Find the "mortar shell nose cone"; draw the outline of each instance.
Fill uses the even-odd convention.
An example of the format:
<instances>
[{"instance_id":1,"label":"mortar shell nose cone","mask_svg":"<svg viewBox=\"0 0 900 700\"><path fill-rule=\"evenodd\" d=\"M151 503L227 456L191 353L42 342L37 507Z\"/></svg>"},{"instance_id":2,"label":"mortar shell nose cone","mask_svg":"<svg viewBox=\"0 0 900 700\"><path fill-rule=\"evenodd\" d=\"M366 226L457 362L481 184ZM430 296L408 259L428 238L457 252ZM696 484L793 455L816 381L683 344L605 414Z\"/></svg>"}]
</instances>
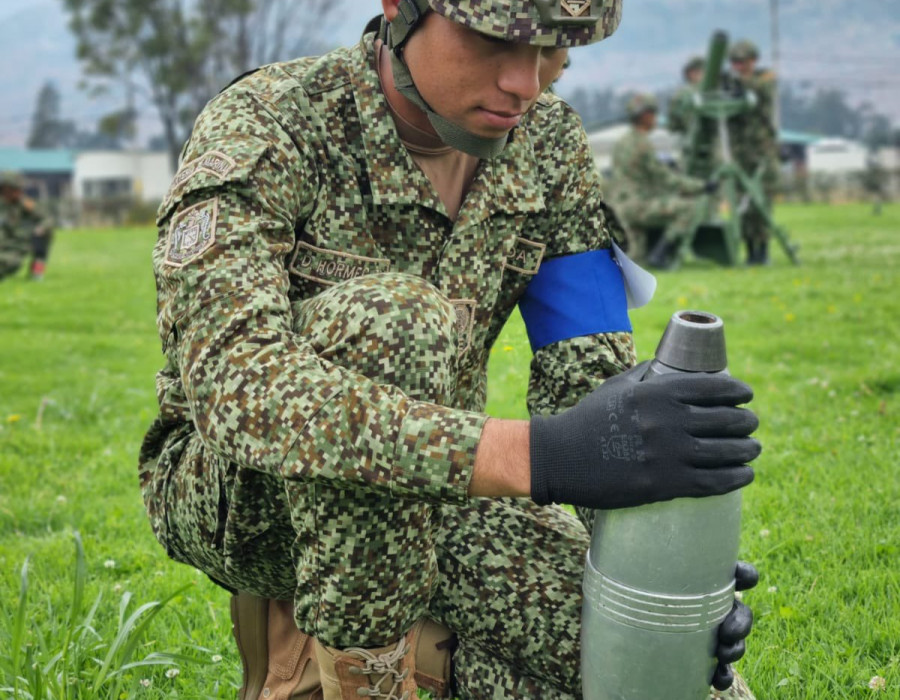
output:
<instances>
[{"instance_id":1,"label":"mortar shell nose cone","mask_svg":"<svg viewBox=\"0 0 900 700\"><path fill-rule=\"evenodd\" d=\"M656 350L656 359L661 363L676 370L691 372L718 372L726 369L727 363L724 330L724 324L720 318L710 313L701 311L677 311L671 318Z\"/></svg>"}]
</instances>

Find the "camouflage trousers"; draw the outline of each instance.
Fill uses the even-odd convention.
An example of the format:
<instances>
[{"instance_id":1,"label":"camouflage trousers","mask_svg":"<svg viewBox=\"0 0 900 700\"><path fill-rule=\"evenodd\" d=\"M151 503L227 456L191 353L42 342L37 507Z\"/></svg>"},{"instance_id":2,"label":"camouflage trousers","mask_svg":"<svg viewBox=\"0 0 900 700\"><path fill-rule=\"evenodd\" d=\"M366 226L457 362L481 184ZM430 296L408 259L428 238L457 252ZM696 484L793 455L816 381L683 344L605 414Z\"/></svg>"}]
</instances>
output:
<instances>
[{"instance_id":1,"label":"camouflage trousers","mask_svg":"<svg viewBox=\"0 0 900 700\"><path fill-rule=\"evenodd\" d=\"M771 224L773 204L779 185L778 160L774 157L760 160L757 154L742 153L736 156L736 161L748 175L756 176L760 171L759 178L760 187L766 202L762 208L748 199L745 209L741 213L741 233L744 240L749 244L764 243L768 241L771 235Z\"/></svg>"},{"instance_id":2,"label":"camouflage trousers","mask_svg":"<svg viewBox=\"0 0 900 700\"><path fill-rule=\"evenodd\" d=\"M201 569L226 586L266 597L294 600L295 619L300 629L330 646L381 646L395 641L425 615L455 631L459 642L453 661L456 696L462 699L579 698L581 581L589 536L579 519L558 507L540 507L524 499L474 499L461 506L398 499L369 487L335 488L324 480L306 483L245 471L207 450L195 434L185 434L182 455L170 476L165 494L169 555ZM372 275L342 283L297 306L295 331L311 342L320 357L384 383L395 384L414 398L442 402L450 399L456 379L456 316L452 305L431 285L410 275ZM253 494L261 525L245 532L245 542L236 542L230 528L238 517L232 512L238 492ZM740 679L734 689L718 698L753 698ZM385 363L385 352L371 353L372 344L396 346ZM399 328L405 341L398 345Z\"/></svg>"},{"instance_id":3,"label":"camouflage trousers","mask_svg":"<svg viewBox=\"0 0 900 700\"><path fill-rule=\"evenodd\" d=\"M764 192L766 199L765 206L761 208L753 202L749 200L746 208L741 215L741 233L744 240L749 243L764 243L769 240L771 233L772 204L776 191L774 187L765 187Z\"/></svg>"},{"instance_id":4,"label":"camouflage trousers","mask_svg":"<svg viewBox=\"0 0 900 700\"><path fill-rule=\"evenodd\" d=\"M13 275L19 271L29 254L30 248L28 240L20 237L6 237L5 233L0 230L0 279Z\"/></svg>"},{"instance_id":5,"label":"camouflage trousers","mask_svg":"<svg viewBox=\"0 0 900 700\"><path fill-rule=\"evenodd\" d=\"M670 241L680 240L691 234L691 229L694 224L697 202L696 198L669 196L630 201L618 210L626 223L629 235L629 256L638 261L646 259L647 251L647 229L656 228L663 228L663 239Z\"/></svg>"}]
</instances>

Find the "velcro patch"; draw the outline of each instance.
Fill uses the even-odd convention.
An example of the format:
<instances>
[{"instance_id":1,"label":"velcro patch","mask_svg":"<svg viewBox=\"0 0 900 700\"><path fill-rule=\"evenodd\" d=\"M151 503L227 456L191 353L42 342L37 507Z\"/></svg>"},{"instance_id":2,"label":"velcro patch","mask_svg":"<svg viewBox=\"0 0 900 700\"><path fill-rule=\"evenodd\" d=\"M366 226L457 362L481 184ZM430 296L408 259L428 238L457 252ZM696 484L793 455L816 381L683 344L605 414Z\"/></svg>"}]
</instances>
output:
<instances>
[{"instance_id":1,"label":"velcro patch","mask_svg":"<svg viewBox=\"0 0 900 700\"><path fill-rule=\"evenodd\" d=\"M517 237L514 250L507 258L503 267L522 273L530 275L536 274L541 263L545 251L546 245L542 243L535 242L521 237Z\"/></svg>"},{"instance_id":2,"label":"velcro patch","mask_svg":"<svg viewBox=\"0 0 900 700\"><path fill-rule=\"evenodd\" d=\"M182 267L196 259L214 244L216 224L218 212L218 198L212 198L178 212L170 224L167 241L165 264L174 267Z\"/></svg>"},{"instance_id":3,"label":"velcro patch","mask_svg":"<svg viewBox=\"0 0 900 700\"><path fill-rule=\"evenodd\" d=\"M236 166L235 161L224 153L212 150L184 164L175 175L172 186L176 188L198 172L205 172L224 180Z\"/></svg>"},{"instance_id":4,"label":"velcro patch","mask_svg":"<svg viewBox=\"0 0 900 700\"><path fill-rule=\"evenodd\" d=\"M321 248L304 242L298 242L290 267L290 272L305 278L328 285L334 284L366 275L382 272L387 272L390 268L390 260L381 258L374 258Z\"/></svg>"},{"instance_id":5,"label":"velcro patch","mask_svg":"<svg viewBox=\"0 0 900 700\"><path fill-rule=\"evenodd\" d=\"M223 182L237 166L236 161L222 152L212 150L183 164L174 177L162 207L167 208L176 195L181 191L183 185L196 175L200 173L205 173L216 177Z\"/></svg>"}]
</instances>

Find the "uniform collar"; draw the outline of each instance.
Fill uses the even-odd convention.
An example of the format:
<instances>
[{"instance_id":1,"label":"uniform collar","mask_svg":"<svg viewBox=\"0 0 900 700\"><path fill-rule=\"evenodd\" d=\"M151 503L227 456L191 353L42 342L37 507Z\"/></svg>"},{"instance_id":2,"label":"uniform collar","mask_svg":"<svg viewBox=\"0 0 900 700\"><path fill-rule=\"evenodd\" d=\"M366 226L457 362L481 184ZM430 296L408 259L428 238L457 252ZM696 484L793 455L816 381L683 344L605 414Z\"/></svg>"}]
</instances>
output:
<instances>
[{"instance_id":1,"label":"uniform collar","mask_svg":"<svg viewBox=\"0 0 900 700\"><path fill-rule=\"evenodd\" d=\"M376 205L417 204L431 208L446 215L446 211L432 185L416 165L402 144L393 123L389 107L382 91L374 64L374 33L365 36L353 52L350 79L359 116L361 133L373 201ZM482 161L456 222L457 227L481 221L500 211L513 215L534 213L546 208L537 179L537 164L525 117L501 155L489 161Z\"/></svg>"}]
</instances>

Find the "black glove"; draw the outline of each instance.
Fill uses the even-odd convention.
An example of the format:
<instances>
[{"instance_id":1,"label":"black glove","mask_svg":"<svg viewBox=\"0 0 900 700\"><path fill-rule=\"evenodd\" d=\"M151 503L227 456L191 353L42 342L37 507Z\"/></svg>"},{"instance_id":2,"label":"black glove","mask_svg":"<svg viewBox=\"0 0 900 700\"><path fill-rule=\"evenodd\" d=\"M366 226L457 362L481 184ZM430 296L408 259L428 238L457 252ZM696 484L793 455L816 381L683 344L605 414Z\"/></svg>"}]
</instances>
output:
<instances>
[{"instance_id":1,"label":"black glove","mask_svg":"<svg viewBox=\"0 0 900 700\"><path fill-rule=\"evenodd\" d=\"M719 181L715 179L711 179L704 182L703 192L706 194L712 194L716 192L719 188Z\"/></svg>"},{"instance_id":2,"label":"black glove","mask_svg":"<svg viewBox=\"0 0 900 700\"><path fill-rule=\"evenodd\" d=\"M722 494L747 485L753 480L753 470L746 465L760 454L760 443L748 436L758 427L758 419L750 410L735 407L752 399L752 391L747 385L725 374L679 373L653 376L641 382L649 363L644 363L608 380L573 407L555 416L534 416L530 423L531 497L537 504L564 503L601 509L626 507L681 497L697 497Z\"/></svg>"},{"instance_id":3,"label":"black glove","mask_svg":"<svg viewBox=\"0 0 900 700\"><path fill-rule=\"evenodd\" d=\"M731 610L719 627L716 654L719 662L713 676L712 685L716 690L725 691L732 685L734 678L733 672L729 664L743 657L745 650L745 638L750 634L753 618L751 609L736 599ZM739 591L751 589L757 584L759 577L758 571L751 564L738 561L735 574L735 589Z\"/></svg>"}]
</instances>

